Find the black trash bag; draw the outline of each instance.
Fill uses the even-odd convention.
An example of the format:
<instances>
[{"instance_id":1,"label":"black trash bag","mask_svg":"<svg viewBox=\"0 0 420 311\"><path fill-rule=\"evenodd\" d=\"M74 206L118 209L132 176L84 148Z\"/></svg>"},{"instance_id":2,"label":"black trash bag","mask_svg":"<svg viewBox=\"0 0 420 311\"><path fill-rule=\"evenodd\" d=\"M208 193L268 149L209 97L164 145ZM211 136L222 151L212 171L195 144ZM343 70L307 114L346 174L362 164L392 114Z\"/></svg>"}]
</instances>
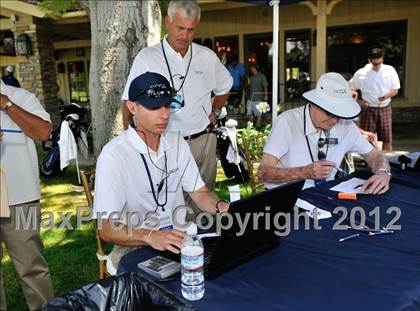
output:
<instances>
[{"instance_id":1,"label":"black trash bag","mask_svg":"<svg viewBox=\"0 0 420 311\"><path fill-rule=\"evenodd\" d=\"M103 311L107 310L118 311L144 310L157 311L163 310L168 311L176 311L180 310L192 311L198 309L184 300L179 298L151 280L134 272L128 272L110 277L88 285L55 298L46 303L43 308L44 311L64 311L97 310Z\"/></svg>"}]
</instances>

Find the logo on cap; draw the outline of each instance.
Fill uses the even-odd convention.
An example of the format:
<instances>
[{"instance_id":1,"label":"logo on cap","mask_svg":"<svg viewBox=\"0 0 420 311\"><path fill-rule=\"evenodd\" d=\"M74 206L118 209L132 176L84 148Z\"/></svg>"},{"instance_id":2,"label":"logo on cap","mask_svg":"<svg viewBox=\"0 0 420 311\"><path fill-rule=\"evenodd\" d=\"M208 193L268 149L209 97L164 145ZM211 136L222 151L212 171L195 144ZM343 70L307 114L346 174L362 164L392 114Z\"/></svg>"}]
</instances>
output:
<instances>
[{"instance_id":1,"label":"logo on cap","mask_svg":"<svg viewBox=\"0 0 420 311\"><path fill-rule=\"evenodd\" d=\"M337 90L333 90L334 93L339 94L347 94L347 90L345 89L335 89Z\"/></svg>"}]
</instances>

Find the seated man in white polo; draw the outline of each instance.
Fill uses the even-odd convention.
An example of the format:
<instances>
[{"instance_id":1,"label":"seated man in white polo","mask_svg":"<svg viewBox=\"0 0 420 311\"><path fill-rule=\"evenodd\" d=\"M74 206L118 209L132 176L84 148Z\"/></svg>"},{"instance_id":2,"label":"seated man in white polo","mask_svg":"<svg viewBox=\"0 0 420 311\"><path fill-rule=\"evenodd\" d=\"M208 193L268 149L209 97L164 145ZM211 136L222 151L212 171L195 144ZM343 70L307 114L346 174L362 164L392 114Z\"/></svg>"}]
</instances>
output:
<instances>
[{"instance_id":1,"label":"seated man in white polo","mask_svg":"<svg viewBox=\"0 0 420 311\"><path fill-rule=\"evenodd\" d=\"M189 193L201 210L212 214L227 211L228 203L220 200L215 193L210 192L202 180L187 143L181 135L165 133L170 117L174 93L166 78L156 73L146 72L133 80L130 85L127 106L133 117L134 123L128 129L105 145L97 161L95 186L94 217L98 217L98 227L102 239L117 244L109 257L113 267L117 268L118 261L130 248L146 245L158 250L168 250L178 254L185 234L174 228L173 209L184 204L183 190ZM121 213L136 213L143 221L138 228L130 230L128 221L133 221L133 226L138 226L138 219L122 219L117 227L112 221L112 212L119 218ZM112 268L107 261L107 269Z\"/></svg>"},{"instance_id":2,"label":"seated man in white polo","mask_svg":"<svg viewBox=\"0 0 420 311\"><path fill-rule=\"evenodd\" d=\"M316 185L322 181L334 179L337 169L347 152L355 152L361 154L372 170L373 174L364 184L362 188L363 192L369 194L382 194L388 190L390 178L390 167L387 159L370 144L362 135L352 120L360 114L361 108L352 97L352 93L348 82L338 73L326 73L319 78L316 88L303 94L308 103L303 106L283 112L278 118L267 140L258 174L259 179L266 183L266 187L270 188L284 182L299 179L307 179L306 186Z\"/></svg>"}]
</instances>

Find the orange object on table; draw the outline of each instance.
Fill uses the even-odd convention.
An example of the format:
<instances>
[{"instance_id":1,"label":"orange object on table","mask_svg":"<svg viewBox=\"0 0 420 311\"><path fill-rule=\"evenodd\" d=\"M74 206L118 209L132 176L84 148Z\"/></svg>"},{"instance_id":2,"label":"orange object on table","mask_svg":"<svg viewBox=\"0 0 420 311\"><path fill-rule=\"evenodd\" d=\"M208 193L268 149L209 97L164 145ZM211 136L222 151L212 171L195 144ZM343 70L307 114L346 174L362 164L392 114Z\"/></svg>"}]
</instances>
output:
<instances>
[{"instance_id":1,"label":"orange object on table","mask_svg":"<svg viewBox=\"0 0 420 311\"><path fill-rule=\"evenodd\" d=\"M357 194L355 193L349 193L340 192L338 193L338 197L339 199L348 200L357 200Z\"/></svg>"}]
</instances>

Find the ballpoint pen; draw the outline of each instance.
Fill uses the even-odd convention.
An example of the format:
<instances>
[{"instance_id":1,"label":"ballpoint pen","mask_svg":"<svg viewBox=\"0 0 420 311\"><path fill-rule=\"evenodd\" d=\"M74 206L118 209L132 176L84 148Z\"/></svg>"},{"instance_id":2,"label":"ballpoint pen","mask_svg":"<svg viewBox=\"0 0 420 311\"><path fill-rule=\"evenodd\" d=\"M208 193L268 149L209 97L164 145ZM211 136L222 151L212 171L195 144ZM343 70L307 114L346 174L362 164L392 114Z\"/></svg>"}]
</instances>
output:
<instances>
[{"instance_id":1,"label":"ballpoint pen","mask_svg":"<svg viewBox=\"0 0 420 311\"><path fill-rule=\"evenodd\" d=\"M0 129L0 132L9 133L20 133L23 131L19 130L5 129Z\"/></svg>"},{"instance_id":2,"label":"ballpoint pen","mask_svg":"<svg viewBox=\"0 0 420 311\"><path fill-rule=\"evenodd\" d=\"M339 239L338 242L342 242L346 240L352 239L357 237L361 235L358 233L356 234L355 234Z\"/></svg>"},{"instance_id":3,"label":"ballpoint pen","mask_svg":"<svg viewBox=\"0 0 420 311\"><path fill-rule=\"evenodd\" d=\"M347 225L346 228L349 229L356 231L365 232L363 233L368 233L372 231L376 231L375 230L368 228L365 227L365 226L362 228L355 228L351 226Z\"/></svg>"},{"instance_id":4,"label":"ballpoint pen","mask_svg":"<svg viewBox=\"0 0 420 311\"><path fill-rule=\"evenodd\" d=\"M380 235L387 234L392 234L395 232L392 230L379 230L377 231L372 231L367 234L370 236Z\"/></svg>"},{"instance_id":5,"label":"ballpoint pen","mask_svg":"<svg viewBox=\"0 0 420 311\"><path fill-rule=\"evenodd\" d=\"M344 170L338 167L334 167L334 168L345 176L349 176L350 174Z\"/></svg>"}]
</instances>

